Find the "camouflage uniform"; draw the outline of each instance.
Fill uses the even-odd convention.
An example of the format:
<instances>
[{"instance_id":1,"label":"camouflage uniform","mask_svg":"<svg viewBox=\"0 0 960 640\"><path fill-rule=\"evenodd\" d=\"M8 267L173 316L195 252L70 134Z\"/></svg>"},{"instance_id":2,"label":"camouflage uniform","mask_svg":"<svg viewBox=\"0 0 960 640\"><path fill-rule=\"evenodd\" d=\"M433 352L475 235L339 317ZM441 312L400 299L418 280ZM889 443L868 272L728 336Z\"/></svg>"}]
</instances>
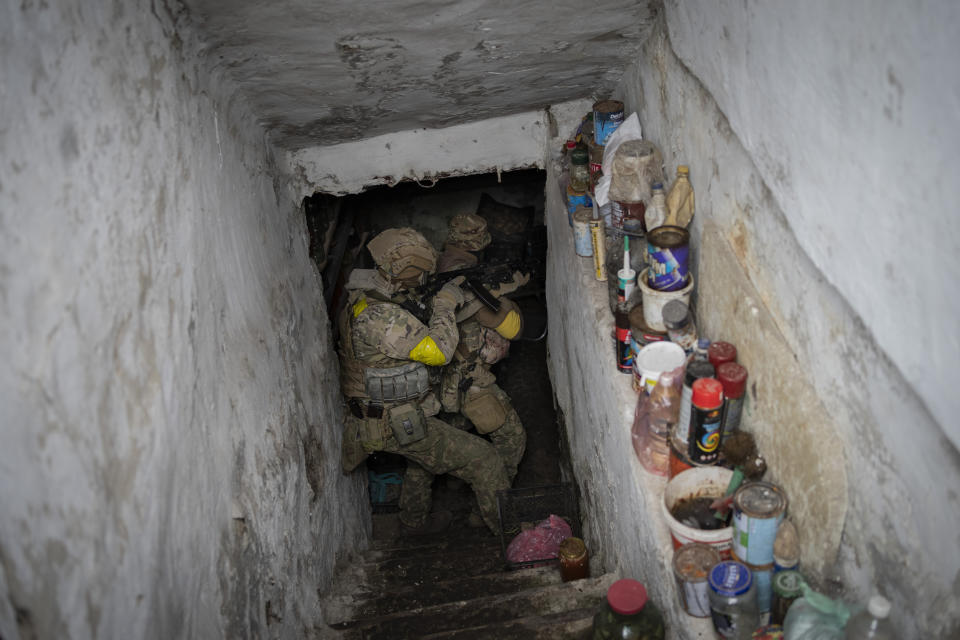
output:
<instances>
[{"instance_id":1,"label":"camouflage uniform","mask_svg":"<svg viewBox=\"0 0 960 640\"><path fill-rule=\"evenodd\" d=\"M462 297L456 284L448 284L434 297L431 317L427 326L396 303L389 290L373 287L351 291L348 304L339 318L340 334L341 387L349 406L344 425L342 461L345 472L356 468L369 452L382 451L403 455L409 462L400 497L400 521L414 528L424 522L430 510L433 474L448 473L464 480L474 489L484 522L494 532L498 531L496 492L510 486L503 464L493 446L482 438L457 430L435 417L441 408L430 387L438 367L451 359L459 339L454 310ZM386 284L400 278L406 283L417 278L409 260L395 260L395 253L406 254L406 249L429 246L421 235L409 229L384 231L368 245ZM431 271L437 255L423 255L413 262L418 270Z\"/></svg>"},{"instance_id":2,"label":"camouflage uniform","mask_svg":"<svg viewBox=\"0 0 960 640\"><path fill-rule=\"evenodd\" d=\"M473 310L468 317L458 316L460 337L453 362L444 369L441 391L441 403L445 411L452 413L459 412L473 424L478 433L486 434L502 458L507 475L512 483L525 450L526 436L522 423L508 396L496 383L496 378L490 370L492 365L507 355L510 343L495 330L502 318L493 319L488 311L473 302L465 307ZM482 251L490 242L490 235L482 218L472 214L460 214L451 220L447 242L438 261L441 271L460 269L477 265L478 259L474 252ZM519 310L507 298L501 298L501 305L519 314Z\"/></svg>"}]
</instances>

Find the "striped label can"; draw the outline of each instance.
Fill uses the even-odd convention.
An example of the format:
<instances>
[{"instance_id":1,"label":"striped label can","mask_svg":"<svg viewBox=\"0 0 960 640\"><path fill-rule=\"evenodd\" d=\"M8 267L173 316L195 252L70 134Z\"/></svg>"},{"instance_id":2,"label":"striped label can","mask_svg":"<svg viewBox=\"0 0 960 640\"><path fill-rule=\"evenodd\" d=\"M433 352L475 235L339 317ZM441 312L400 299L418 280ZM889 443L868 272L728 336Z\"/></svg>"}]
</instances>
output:
<instances>
[{"instance_id":1,"label":"striped label can","mask_svg":"<svg viewBox=\"0 0 960 640\"><path fill-rule=\"evenodd\" d=\"M647 250L648 268L648 287L660 291L673 291L682 289L688 284L689 264L689 232L683 227L664 225L649 231L647 235L648 245Z\"/></svg>"},{"instance_id":2,"label":"striped label can","mask_svg":"<svg viewBox=\"0 0 960 640\"><path fill-rule=\"evenodd\" d=\"M784 517L787 506L787 498L783 491L777 486L767 482L753 482L740 487L734 495L733 506L733 551L740 560L751 565L772 565L774 561L773 551L777 530Z\"/></svg>"}]
</instances>

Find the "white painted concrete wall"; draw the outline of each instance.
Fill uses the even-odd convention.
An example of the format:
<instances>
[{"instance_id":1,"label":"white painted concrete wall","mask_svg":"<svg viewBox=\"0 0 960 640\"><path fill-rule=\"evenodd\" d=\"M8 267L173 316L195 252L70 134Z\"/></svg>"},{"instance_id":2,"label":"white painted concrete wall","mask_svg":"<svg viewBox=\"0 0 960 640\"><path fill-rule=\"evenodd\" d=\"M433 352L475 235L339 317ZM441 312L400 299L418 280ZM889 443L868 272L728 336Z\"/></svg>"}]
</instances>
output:
<instances>
[{"instance_id":1,"label":"white painted concrete wall","mask_svg":"<svg viewBox=\"0 0 960 640\"><path fill-rule=\"evenodd\" d=\"M838 440L843 449L846 511L817 504L816 485L797 488L803 499L791 513L800 517L801 535L814 533L821 551L802 560L816 579L832 581L848 602L865 602L872 589L882 590L894 603L901 637L953 637L960 632L960 557L956 552L960 523L960 458L945 411L956 407L955 395L937 393L934 385L949 380L955 311L951 278L908 279L904 253L924 264L932 255L942 273L953 273L958 259L952 249L959 225L947 217L957 199L946 161L957 153L955 122L936 105L925 120L908 104L952 103L956 90L943 72L938 92L920 72L929 60L919 53L946 41L952 23L946 9L937 28L920 29L930 18L903 19L898 31L907 41L879 52L879 87L890 84L885 56L895 56L893 76L906 67L918 93L890 104L892 119L887 119L875 85L863 86L865 70L849 85L847 73L823 76L819 56L830 55L848 65L863 64L850 50L851 35L865 51L886 32L865 11L833 6L821 12L815 29L784 4L769 15L751 5L724 3L670 3L665 16L679 59L662 29L654 34L621 86L628 109L638 111L646 136L661 147L668 167L689 163L699 206L693 232L701 300L716 303L699 308L702 329L713 339L740 336L748 367L762 372L744 424L757 433L776 481L797 484L786 465L823 465L816 440L807 448L796 444L818 433ZM624 418L602 389L617 376L611 365L601 376L580 341L584 332L567 300L580 300L581 291L553 290L552 305L568 316L551 322L550 349L559 401L568 418L575 469L598 521L591 526L592 543L606 552L605 562L640 575L656 575L660 564L625 542L630 523L645 535L652 493L638 483L639 498L623 491L634 465L607 442ZM910 207L914 220L935 233L891 245L902 229L901 204L922 192L935 206ZM776 328L769 343L743 336L743 325L755 315L769 318ZM816 391L795 414L781 411L800 383ZM721 280L706 267L723 269L731 290L756 292L756 299L724 300ZM812 99L789 105L790 91L796 88L837 101L835 111ZM868 121L874 137L899 141L898 154L884 150L862 129ZM549 277L566 278L571 267L554 256ZM600 380L599 395L581 394L576 385ZM935 341L912 360L903 353L930 338ZM945 125L936 140L928 136L931 120ZM891 156L904 157L897 176L890 175ZM900 283L901 298L891 295L891 278ZM824 529L816 517L841 519ZM896 336L888 333L891 318L902 329ZM726 25L731 37L711 40ZM548 220L565 225L565 219L548 211ZM735 52L749 45L750 59ZM917 308L929 319L918 325ZM824 469L827 484L837 470ZM794 41L793 26L806 36ZM882 179L886 200L876 191ZM609 323L606 310L595 320ZM748 74L757 64L764 73Z\"/></svg>"},{"instance_id":2,"label":"white painted concrete wall","mask_svg":"<svg viewBox=\"0 0 960 640\"><path fill-rule=\"evenodd\" d=\"M364 540L370 527L355 511L365 498L360 475L342 476L339 470L339 404L335 360L297 198L280 172L259 126L229 88L205 72L192 31L161 2L2 3L0 15L0 331L0 635L4 638L65 638L302 637L318 619L315 591L329 580L336 557Z\"/></svg>"},{"instance_id":3,"label":"white painted concrete wall","mask_svg":"<svg viewBox=\"0 0 960 640\"><path fill-rule=\"evenodd\" d=\"M709 91L748 152L803 249L830 284L836 287L913 389L920 395L955 447L960 445L960 400L951 383L960 360L960 295L960 228L956 215L960 186L955 177L960 159L960 76L956 68L960 5L952 0L937 0L920 4L893 2L748 3L731 0L689 0L666 2L666 17L676 54Z\"/></svg>"},{"instance_id":4,"label":"white painted concrete wall","mask_svg":"<svg viewBox=\"0 0 960 640\"><path fill-rule=\"evenodd\" d=\"M544 111L536 111L439 129L421 129L383 135L355 142L319 147L310 147L288 154L289 172L297 178L296 187L305 195L320 192L341 195L360 192L372 185L385 184L392 185L404 180L418 180L428 186L436 179L448 176L478 174L524 168L542 167L547 124Z\"/></svg>"}]
</instances>

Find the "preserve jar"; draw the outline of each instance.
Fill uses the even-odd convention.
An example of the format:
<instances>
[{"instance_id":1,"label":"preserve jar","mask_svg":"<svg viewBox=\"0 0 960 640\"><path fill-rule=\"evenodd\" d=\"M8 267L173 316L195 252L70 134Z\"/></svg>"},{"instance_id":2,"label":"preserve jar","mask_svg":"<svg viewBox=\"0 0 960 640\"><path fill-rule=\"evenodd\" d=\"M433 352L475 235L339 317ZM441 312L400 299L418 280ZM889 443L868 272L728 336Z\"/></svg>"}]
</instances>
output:
<instances>
[{"instance_id":1,"label":"preserve jar","mask_svg":"<svg viewBox=\"0 0 960 640\"><path fill-rule=\"evenodd\" d=\"M594 640L663 640L665 636L665 629L662 615L654 605L648 602L646 589L642 583L631 579L622 579L613 583L608 590L607 597L594 616L592 636Z\"/></svg>"},{"instance_id":2,"label":"preserve jar","mask_svg":"<svg viewBox=\"0 0 960 640\"><path fill-rule=\"evenodd\" d=\"M560 544L558 554L562 582L584 579L589 577L589 560L586 547L582 539L575 537L571 537L563 540Z\"/></svg>"},{"instance_id":3,"label":"preserve jar","mask_svg":"<svg viewBox=\"0 0 960 640\"><path fill-rule=\"evenodd\" d=\"M709 600L714 628L721 638L736 640L751 640L753 633L759 625L760 619L755 586L752 573L745 564L735 561L729 560L718 563L711 571L709 577Z\"/></svg>"}]
</instances>

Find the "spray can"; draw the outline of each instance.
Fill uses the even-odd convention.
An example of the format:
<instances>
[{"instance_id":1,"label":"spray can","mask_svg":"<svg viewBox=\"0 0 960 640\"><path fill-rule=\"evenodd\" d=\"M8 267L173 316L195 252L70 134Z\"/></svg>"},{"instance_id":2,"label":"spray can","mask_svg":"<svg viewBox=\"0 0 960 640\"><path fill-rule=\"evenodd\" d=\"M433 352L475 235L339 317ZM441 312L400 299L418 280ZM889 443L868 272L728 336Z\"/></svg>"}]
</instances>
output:
<instances>
[{"instance_id":1,"label":"spray can","mask_svg":"<svg viewBox=\"0 0 960 640\"><path fill-rule=\"evenodd\" d=\"M716 378L722 383L725 402L723 421L723 438L725 442L729 435L738 430L741 421L748 373L746 368L736 362L726 362L716 368Z\"/></svg>"},{"instance_id":2,"label":"spray can","mask_svg":"<svg viewBox=\"0 0 960 640\"><path fill-rule=\"evenodd\" d=\"M630 328L629 313L626 302L618 302L615 309L616 356L618 371L632 375L633 373L633 353L630 341Z\"/></svg>"},{"instance_id":3,"label":"spray can","mask_svg":"<svg viewBox=\"0 0 960 640\"><path fill-rule=\"evenodd\" d=\"M737 351L735 346L729 342L721 341L713 341L708 348L708 356L709 362L713 365L715 369L721 365L728 362L736 362L737 358Z\"/></svg>"},{"instance_id":4,"label":"spray can","mask_svg":"<svg viewBox=\"0 0 960 640\"><path fill-rule=\"evenodd\" d=\"M721 383L714 378L702 378L695 381L692 386L692 396L690 422L690 437L688 452L691 461L697 464L712 464L717 461L722 433L723 387Z\"/></svg>"},{"instance_id":5,"label":"spray can","mask_svg":"<svg viewBox=\"0 0 960 640\"><path fill-rule=\"evenodd\" d=\"M686 367L684 382L682 391L679 418L673 435L674 445L679 451L687 452L689 448L692 398L692 387L695 381L702 378L711 378L716 374L713 366L708 362L700 360L692 360Z\"/></svg>"}]
</instances>

